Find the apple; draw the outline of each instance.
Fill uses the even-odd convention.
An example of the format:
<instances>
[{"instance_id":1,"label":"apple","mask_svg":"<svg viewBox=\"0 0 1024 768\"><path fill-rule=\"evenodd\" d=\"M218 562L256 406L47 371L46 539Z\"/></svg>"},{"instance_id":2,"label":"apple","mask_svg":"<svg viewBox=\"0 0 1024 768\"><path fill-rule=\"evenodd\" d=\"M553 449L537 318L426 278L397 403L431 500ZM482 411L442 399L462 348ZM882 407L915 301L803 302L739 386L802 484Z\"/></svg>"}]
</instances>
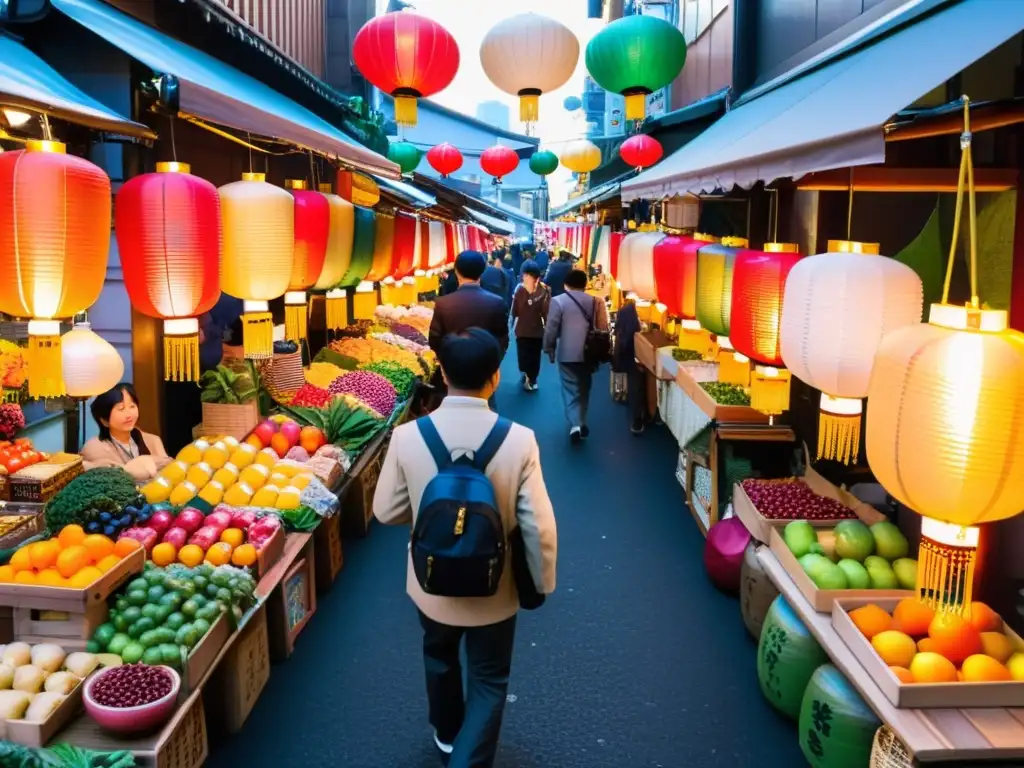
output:
<instances>
[{"instance_id":1,"label":"apple","mask_svg":"<svg viewBox=\"0 0 1024 768\"><path fill-rule=\"evenodd\" d=\"M186 507L179 513L175 519L176 526L182 528L188 533L193 533L203 526L205 521L205 517L201 511L191 507Z\"/></svg>"},{"instance_id":2,"label":"apple","mask_svg":"<svg viewBox=\"0 0 1024 768\"><path fill-rule=\"evenodd\" d=\"M269 445L273 437L278 431L277 425L269 419L262 422L254 429L252 434L259 438L264 445Z\"/></svg>"},{"instance_id":3,"label":"apple","mask_svg":"<svg viewBox=\"0 0 1024 768\"><path fill-rule=\"evenodd\" d=\"M161 534L170 529L173 524L174 518L172 513L168 510L164 509L160 509L153 513L148 522L149 527Z\"/></svg>"},{"instance_id":4,"label":"apple","mask_svg":"<svg viewBox=\"0 0 1024 768\"><path fill-rule=\"evenodd\" d=\"M297 423L293 421L288 421L281 424L279 432L287 439L289 447L293 447L298 444L301 432L301 429Z\"/></svg>"},{"instance_id":5,"label":"apple","mask_svg":"<svg viewBox=\"0 0 1024 768\"><path fill-rule=\"evenodd\" d=\"M162 542L172 544L177 551L186 544L189 533L182 528L178 527L172 527L164 534Z\"/></svg>"}]
</instances>

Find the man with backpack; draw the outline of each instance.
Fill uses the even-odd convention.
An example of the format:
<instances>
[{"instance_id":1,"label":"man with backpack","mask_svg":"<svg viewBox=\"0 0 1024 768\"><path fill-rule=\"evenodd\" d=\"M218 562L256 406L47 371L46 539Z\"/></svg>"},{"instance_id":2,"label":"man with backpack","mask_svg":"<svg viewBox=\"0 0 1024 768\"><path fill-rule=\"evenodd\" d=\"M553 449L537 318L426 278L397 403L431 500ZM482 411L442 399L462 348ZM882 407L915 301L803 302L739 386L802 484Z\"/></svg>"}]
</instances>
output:
<instances>
[{"instance_id":1,"label":"man with backpack","mask_svg":"<svg viewBox=\"0 0 1024 768\"><path fill-rule=\"evenodd\" d=\"M438 359L449 394L433 414L395 428L376 488L373 511L382 524L413 525L407 569L407 591L417 607L424 635L423 647L430 721L441 763L452 768L490 768L494 762L509 679L517 610L537 607L555 588L557 537L554 514L541 471L538 446L533 431L497 416L486 404L499 382L503 349L491 333L476 327L443 337L438 346ZM468 687L464 694L459 647L465 639Z\"/></svg>"},{"instance_id":2,"label":"man with backpack","mask_svg":"<svg viewBox=\"0 0 1024 768\"><path fill-rule=\"evenodd\" d=\"M573 269L565 278L565 293L552 299L549 309L544 337L544 348L552 362L558 361L566 417L570 426L569 438L575 444L589 436L587 417L592 376L597 367L608 360L610 353L609 321L604 300L586 294L587 276L585 272Z\"/></svg>"}]
</instances>

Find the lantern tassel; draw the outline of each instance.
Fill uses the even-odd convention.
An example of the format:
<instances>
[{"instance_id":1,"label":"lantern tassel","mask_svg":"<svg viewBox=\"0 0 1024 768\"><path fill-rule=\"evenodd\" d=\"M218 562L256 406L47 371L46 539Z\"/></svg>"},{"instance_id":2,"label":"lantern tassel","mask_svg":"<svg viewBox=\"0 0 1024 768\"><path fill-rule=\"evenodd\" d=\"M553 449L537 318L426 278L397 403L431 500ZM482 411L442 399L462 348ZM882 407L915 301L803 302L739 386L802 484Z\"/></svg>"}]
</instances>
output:
<instances>
[{"instance_id":1,"label":"lantern tassel","mask_svg":"<svg viewBox=\"0 0 1024 768\"><path fill-rule=\"evenodd\" d=\"M531 123L537 121L539 117L539 94L521 94L519 103L520 109L520 121L526 123Z\"/></svg>"},{"instance_id":2,"label":"lantern tassel","mask_svg":"<svg viewBox=\"0 0 1024 768\"><path fill-rule=\"evenodd\" d=\"M29 334L27 356L29 397L36 398L61 397L64 393L60 334L48 335L35 335Z\"/></svg>"},{"instance_id":3,"label":"lantern tassel","mask_svg":"<svg viewBox=\"0 0 1024 768\"><path fill-rule=\"evenodd\" d=\"M646 106L646 94L642 93L625 94L625 115L627 120L642 120L645 118Z\"/></svg>"},{"instance_id":4,"label":"lantern tassel","mask_svg":"<svg viewBox=\"0 0 1024 768\"><path fill-rule=\"evenodd\" d=\"M788 370L757 365L751 377L751 407L759 412L772 416L781 414L789 410L790 388L790 374Z\"/></svg>"},{"instance_id":5,"label":"lantern tassel","mask_svg":"<svg viewBox=\"0 0 1024 768\"><path fill-rule=\"evenodd\" d=\"M327 328L331 330L340 330L348 325L348 304L347 299L344 295L338 296L331 296L329 293L326 300L326 320Z\"/></svg>"},{"instance_id":6,"label":"lantern tassel","mask_svg":"<svg viewBox=\"0 0 1024 768\"><path fill-rule=\"evenodd\" d=\"M243 337L244 357L251 359L261 359L270 358L273 353L273 320L270 312L251 312L242 314L243 328Z\"/></svg>"},{"instance_id":7,"label":"lantern tassel","mask_svg":"<svg viewBox=\"0 0 1024 768\"><path fill-rule=\"evenodd\" d=\"M969 618L977 553L979 529L940 522L924 517L922 523L922 535L919 549L917 586L919 599L938 612L954 613Z\"/></svg>"},{"instance_id":8,"label":"lantern tassel","mask_svg":"<svg viewBox=\"0 0 1024 768\"><path fill-rule=\"evenodd\" d=\"M859 454L862 419L862 403L859 399L843 398L836 398L823 394L819 414L817 459L837 460L845 464L856 463Z\"/></svg>"},{"instance_id":9,"label":"lantern tassel","mask_svg":"<svg viewBox=\"0 0 1024 768\"><path fill-rule=\"evenodd\" d=\"M308 308L306 303L300 304L286 304L285 309L285 334L286 338L297 343L300 343L307 338L307 320Z\"/></svg>"},{"instance_id":10,"label":"lantern tassel","mask_svg":"<svg viewBox=\"0 0 1024 768\"><path fill-rule=\"evenodd\" d=\"M164 335L164 357L165 381L197 381L199 377L200 364L199 359L199 334L183 335Z\"/></svg>"},{"instance_id":11,"label":"lantern tassel","mask_svg":"<svg viewBox=\"0 0 1024 768\"><path fill-rule=\"evenodd\" d=\"M396 124L407 126L415 126L417 123L417 100L414 96L394 95L394 112Z\"/></svg>"}]
</instances>

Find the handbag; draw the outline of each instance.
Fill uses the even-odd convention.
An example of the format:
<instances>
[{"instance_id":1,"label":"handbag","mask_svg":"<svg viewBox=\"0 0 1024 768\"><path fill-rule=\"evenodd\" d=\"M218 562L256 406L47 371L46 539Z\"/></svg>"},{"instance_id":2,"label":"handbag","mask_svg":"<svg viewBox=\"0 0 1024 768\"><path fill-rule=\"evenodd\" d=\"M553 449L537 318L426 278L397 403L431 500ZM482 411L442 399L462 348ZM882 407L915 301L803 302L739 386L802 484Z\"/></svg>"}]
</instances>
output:
<instances>
[{"instance_id":1,"label":"handbag","mask_svg":"<svg viewBox=\"0 0 1024 768\"><path fill-rule=\"evenodd\" d=\"M525 544L520 527L516 526L514 530L508 535L508 540L513 577L518 595L520 607L525 610L534 610L543 605L547 596L537 590L536 585L530 572L526 556Z\"/></svg>"},{"instance_id":2,"label":"handbag","mask_svg":"<svg viewBox=\"0 0 1024 768\"><path fill-rule=\"evenodd\" d=\"M591 297L594 303L592 312L589 316L581 305L568 290L565 294L580 310L589 323L589 327L584 345L584 363L595 369L601 365L611 360L611 336L609 331L604 329L598 329L595 324L596 320L596 306L597 298Z\"/></svg>"}]
</instances>

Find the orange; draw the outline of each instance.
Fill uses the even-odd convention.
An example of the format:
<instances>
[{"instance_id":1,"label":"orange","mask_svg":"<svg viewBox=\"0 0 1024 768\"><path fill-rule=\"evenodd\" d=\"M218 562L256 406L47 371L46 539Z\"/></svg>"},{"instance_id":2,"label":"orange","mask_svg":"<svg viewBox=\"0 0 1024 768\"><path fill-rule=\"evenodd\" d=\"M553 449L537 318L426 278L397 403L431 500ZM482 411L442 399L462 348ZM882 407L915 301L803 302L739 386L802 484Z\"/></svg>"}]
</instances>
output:
<instances>
[{"instance_id":1,"label":"orange","mask_svg":"<svg viewBox=\"0 0 1024 768\"><path fill-rule=\"evenodd\" d=\"M114 542L109 538L101 534L90 534L84 539L82 544L88 551L90 560L95 563L114 552Z\"/></svg>"},{"instance_id":2,"label":"orange","mask_svg":"<svg viewBox=\"0 0 1024 768\"><path fill-rule=\"evenodd\" d=\"M900 682L904 684L910 684L915 682L913 676L909 670L905 668L897 666L889 666L889 670L893 673Z\"/></svg>"},{"instance_id":3,"label":"orange","mask_svg":"<svg viewBox=\"0 0 1024 768\"><path fill-rule=\"evenodd\" d=\"M921 683L939 683L958 682L957 669L948 659L934 652L921 652L916 655L912 661L909 668L914 682Z\"/></svg>"},{"instance_id":4,"label":"orange","mask_svg":"<svg viewBox=\"0 0 1024 768\"><path fill-rule=\"evenodd\" d=\"M234 565L241 567L246 567L255 564L257 560L257 551L252 544L242 544L233 551L231 560Z\"/></svg>"},{"instance_id":5,"label":"orange","mask_svg":"<svg viewBox=\"0 0 1024 768\"><path fill-rule=\"evenodd\" d=\"M912 638L902 632L894 630L887 630L874 636L871 641L873 647L887 665L908 668L917 652L916 645Z\"/></svg>"},{"instance_id":6,"label":"orange","mask_svg":"<svg viewBox=\"0 0 1024 768\"><path fill-rule=\"evenodd\" d=\"M107 573L119 564L121 558L115 553L102 558L95 566L103 573Z\"/></svg>"},{"instance_id":7,"label":"orange","mask_svg":"<svg viewBox=\"0 0 1024 768\"><path fill-rule=\"evenodd\" d=\"M47 540L34 543L27 548L33 568L38 571L52 567L56 562L58 556L61 550L59 543L54 540Z\"/></svg>"},{"instance_id":8,"label":"orange","mask_svg":"<svg viewBox=\"0 0 1024 768\"><path fill-rule=\"evenodd\" d=\"M849 613L850 618L861 632L870 640L878 634L890 630L892 623L892 618L885 610L874 604L869 604L854 610Z\"/></svg>"},{"instance_id":9,"label":"orange","mask_svg":"<svg viewBox=\"0 0 1024 768\"><path fill-rule=\"evenodd\" d=\"M905 598L898 603L893 613L893 628L904 632L914 637L922 637L927 635L929 626L934 616L934 610L916 598Z\"/></svg>"},{"instance_id":10,"label":"orange","mask_svg":"<svg viewBox=\"0 0 1024 768\"><path fill-rule=\"evenodd\" d=\"M1012 680L1010 672L1003 664L986 655L980 654L974 654L965 659L961 669L964 682L1008 682Z\"/></svg>"},{"instance_id":11,"label":"orange","mask_svg":"<svg viewBox=\"0 0 1024 768\"><path fill-rule=\"evenodd\" d=\"M47 568L36 575L36 583L44 586L63 587L67 586L66 581L55 568Z\"/></svg>"},{"instance_id":12,"label":"orange","mask_svg":"<svg viewBox=\"0 0 1024 768\"><path fill-rule=\"evenodd\" d=\"M120 538L114 545L114 554L121 558L127 557L129 555L137 549L141 547L141 542L135 539L129 538Z\"/></svg>"},{"instance_id":13,"label":"orange","mask_svg":"<svg viewBox=\"0 0 1024 768\"><path fill-rule=\"evenodd\" d=\"M30 570L22 570L17 572L14 578L14 583L19 584L33 585L37 583L35 573Z\"/></svg>"},{"instance_id":14,"label":"orange","mask_svg":"<svg viewBox=\"0 0 1024 768\"><path fill-rule=\"evenodd\" d=\"M84 545L75 545L63 550L58 557L56 565L57 569L64 578L70 578L90 563L90 559L89 552Z\"/></svg>"},{"instance_id":15,"label":"orange","mask_svg":"<svg viewBox=\"0 0 1024 768\"><path fill-rule=\"evenodd\" d=\"M215 566L224 565L230 562L232 553L232 549L231 545L225 542L218 542L213 545L206 553L205 559L211 564Z\"/></svg>"},{"instance_id":16,"label":"orange","mask_svg":"<svg viewBox=\"0 0 1024 768\"><path fill-rule=\"evenodd\" d=\"M10 565L15 572L19 572L25 570L31 570L32 565L29 547L22 547L14 552L10 560Z\"/></svg>"},{"instance_id":17,"label":"orange","mask_svg":"<svg viewBox=\"0 0 1024 768\"><path fill-rule=\"evenodd\" d=\"M14 582L15 572L11 565L2 565L0 568L0 583L9 583Z\"/></svg>"},{"instance_id":18,"label":"orange","mask_svg":"<svg viewBox=\"0 0 1024 768\"><path fill-rule=\"evenodd\" d=\"M163 567L172 564L177 559L177 551L173 544L167 542L163 542L154 547L151 554L151 560L155 565Z\"/></svg>"},{"instance_id":19,"label":"orange","mask_svg":"<svg viewBox=\"0 0 1024 768\"><path fill-rule=\"evenodd\" d=\"M933 650L949 659L954 665L959 665L969 656L982 653L983 649L980 632L969 622L959 615L951 613L938 613L930 624L928 633L933 642Z\"/></svg>"},{"instance_id":20,"label":"orange","mask_svg":"<svg viewBox=\"0 0 1024 768\"><path fill-rule=\"evenodd\" d=\"M935 652L934 642L929 637L925 637L918 641L917 645L919 653Z\"/></svg>"},{"instance_id":21,"label":"orange","mask_svg":"<svg viewBox=\"0 0 1024 768\"><path fill-rule=\"evenodd\" d=\"M994 659L1000 663L1005 664L1013 654L1015 649L1009 638L1001 632L982 632L981 637L982 645L984 654Z\"/></svg>"},{"instance_id":22,"label":"orange","mask_svg":"<svg viewBox=\"0 0 1024 768\"><path fill-rule=\"evenodd\" d=\"M232 548L236 547L244 543L245 534L241 529L235 528L227 528L222 533L220 537L220 541L230 544Z\"/></svg>"},{"instance_id":23,"label":"orange","mask_svg":"<svg viewBox=\"0 0 1024 768\"><path fill-rule=\"evenodd\" d=\"M103 573L100 569L92 565L88 565L80 570L68 579L68 586L72 588L81 589L88 587L94 582L102 577Z\"/></svg>"},{"instance_id":24,"label":"orange","mask_svg":"<svg viewBox=\"0 0 1024 768\"><path fill-rule=\"evenodd\" d=\"M58 540L61 547L65 548L82 543L86 535L84 529L80 526L76 524L69 524L62 529L58 535Z\"/></svg>"},{"instance_id":25,"label":"orange","mask_svg":"<svg viewBox=\"0 0 1024 768\"><path fill-rule=\"evenodd\" d=\"M204 552L200 546L193 544L186 544L178 553L178 561L189 567L194 567L200 565L204 558Z\"/></svg>"},{"instance_id":26,"label":"orange","mask_svg":"<svg viewBox=\"0 0 1024 768\"><path fill-rule=\"evenodd\" d=\"M986 604L976 601L972 601L970 609L970 623L980 632L1001 632L1003 629L1003 620L999 615Z\"/></svg>"}]
</instances>

